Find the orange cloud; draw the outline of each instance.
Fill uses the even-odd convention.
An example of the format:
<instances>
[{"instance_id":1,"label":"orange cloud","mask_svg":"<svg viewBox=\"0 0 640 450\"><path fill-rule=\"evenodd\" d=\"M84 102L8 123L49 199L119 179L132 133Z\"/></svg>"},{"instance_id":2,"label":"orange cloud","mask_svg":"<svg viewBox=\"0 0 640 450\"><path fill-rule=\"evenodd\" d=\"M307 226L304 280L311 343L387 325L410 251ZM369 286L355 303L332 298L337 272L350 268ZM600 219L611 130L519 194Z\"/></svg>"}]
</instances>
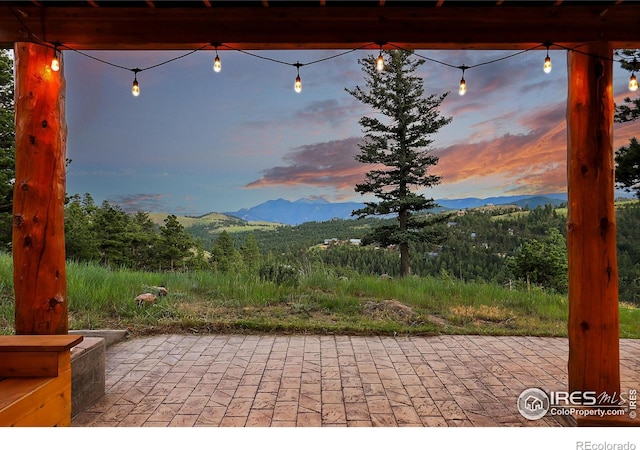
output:
<instances>
[{"instance_id":1,"label":"orange cloud","mask_svg":"<svg viewBox=\"0 0 640 450\"><path fill-rule=\"evenodd\" d=\"M458 144L442 149L436 153L441 157L436 169L443 178L442 183L456 183L473 178L498 177L504 181L502 188L512 192L529 193L557 192L566 190L566 137L565 106L563 102L526 115L519 120L520 124L530 131L526 133L516 135L506 134L496 138L467 144Z\"/></svg>"},{"instance_id":2,"label":"orange cloud","mask_svg":"<svg viewBox=\"0 0 640 450\"><path fill-rule=\"evenodd\" d=\"M265 170L261 178L246 185L245 188L252 188L279 185L289 186L294 185L307 185L325 187L332 187L338 189L353 189L356 183L362 182L367 167L355 161L354 157L359 151L360 138L349 138L343 140L339 140L302 146L292 150L285 158L291 164L284 166L278 166Z\"/></svg>"},{"instance_id":3,"label":"orange cloud","mask_svg":"<svg viewBox=\"0 0 640 450\"><path fill-rule=\"evenodd\" d=\"M442 177L442 185L464 183L477 184L478 180L487 179L497 188L515 194L535 194L566 191L567 134L566 127L566 104L561 102L524 115L517 121L527 132L520 134L509 134L474 142L456 144L434 151L441 158L431 172ZM244 186L250 188L278 185L292 186L297 185L308 185L333 188L337 190L352 190L356 183L361 183L370 167L355 161L354 157L359 151L360 137L303 146L292 150L285 159L289 164L264 170L262 177ZM630 137L638 134L638 123L616 124L614 135L614 150L628 143ZM474 139L482 139L482 133L474 133ZM495 186L495 180L500 180L499 186Z\"/></svg>"}]
</instances>

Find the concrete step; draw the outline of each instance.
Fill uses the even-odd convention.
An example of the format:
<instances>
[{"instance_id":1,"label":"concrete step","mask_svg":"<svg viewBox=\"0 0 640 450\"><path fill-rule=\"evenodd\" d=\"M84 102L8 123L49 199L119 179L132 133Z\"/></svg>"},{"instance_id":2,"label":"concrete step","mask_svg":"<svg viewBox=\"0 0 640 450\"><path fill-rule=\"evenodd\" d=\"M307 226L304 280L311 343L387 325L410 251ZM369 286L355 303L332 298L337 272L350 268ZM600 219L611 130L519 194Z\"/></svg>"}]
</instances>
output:
<instances>
[{"instance_id":1,"label":"concrete step","mask_svg":"<svg viewBox=\"0 0 640 450\"><path fill-rule=\"evenodd\" d=\"M72 417L92 405L105 394L106 354L106 348L123 339L127 334L127 330L71 330L68 334L83 335L83 341L71 349L72 386L71 390L72 404Z\"/></svg>"}]
</instances>

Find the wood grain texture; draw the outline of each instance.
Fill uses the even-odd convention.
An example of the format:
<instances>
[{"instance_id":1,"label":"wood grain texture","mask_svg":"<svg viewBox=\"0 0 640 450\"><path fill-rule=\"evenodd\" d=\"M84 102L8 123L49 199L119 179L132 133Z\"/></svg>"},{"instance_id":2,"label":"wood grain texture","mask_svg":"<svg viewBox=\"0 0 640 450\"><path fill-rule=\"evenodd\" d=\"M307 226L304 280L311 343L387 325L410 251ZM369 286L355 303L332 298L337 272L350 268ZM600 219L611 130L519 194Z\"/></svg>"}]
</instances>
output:
<instances>
[{"instance_id":1,"label":"wood grain texture","mask_svg":"<svg viewBox=\"0 0 640 450\"><path fill-rule=\"evenodd\" d=\"M8 8L0 9L0 44L25 40L25 30L45 30L48 42L59 42L76 49L190 49L217 42L244 49L352 48L369 43L375 49L374 42L391 42L413 48L437 48L514 49L550 42L565 44L607 40L623 48L635 48L632 43L640 41L640 5L634 2L582 2L554 5L548 2L530 2L526 5L510 2L497 6L488 2L445 2L443 7L438 7L432 2L404 2L403 6L372 2L354 2L349 5L311 3L281 6L276 2L265 8L258 3L236 6L231 2L217 2L210 7L200 4L187 7L177 4L155 8L137 7L110 2L98 8L75 4L41 7L26 4L14 9Z\"/></svg>"},{"instance_id":2,"label":"wood grain texture","mask_svg":"<svg viewBox=\"0 0 640 450\"><path fill-rule=\"evenodd\" d=\"M69 426L71 419L71 369L56 377L44 378L9 378L0 382L0 426L28 426L32 427L53 426Z\"/></svg>"},{"instance_id":3,"label":"wood grain texture","mask_svg":"<svg viewBox=\"0 0 640 450\"><path fill-rule=\"evenodd\" d=\"M605 392L611 394L620 392L618 276L616 245L616 226L614 204L613 113L612 61L614 51L606 42L586 45L577 52L568 52L568 75L569 83L567 107L568 153L568 203L567 236L569 271L569 319L568 323L569 351L568 373L570 390Z\"/></svg>"},{"instance_id":4,"label":"wood grain texture","mask_svg":"<svg viewBox=\"0 0 640 450\"><path fill-rule=\"evenodd\" d=\"M56 376L15 376L10 374L5 378L0 378L0 426L28 426L32 427L53 426L70 426L71 422L72 398L71 394L72 380L72 374L70 345L74 345L82 340L82 336L48 336L57 341L57 351L39 351L28 346L46 337L42 336L1 336L0 341L0 349L6 351L0 354L0 368L4 365L12 367L19 372L21 368L28 370L41 365L33 358L40 358L52 364L51 358L55 359ZM31 341L21 347L31 350L12 352L6 350L11 348L6 342L11 341ZM46 344L44 348L51 347L51 344Z\"/></svg>"},{"instance_id":5,"label":"wood grain texture","mask_svg":"<svg viewBox=\"0 0 640 450\"><path fill-rule=\"evenodd\" d=\"M16 76L15 95L16 133L16 177L14 193L13 237L12 241L14 269L15 313L15 334L41 335L46 334L66 334L68 330L68 314L64 232L64 202L66 185L65 168L66 157L65 86L62 62L60 72L53 72L49 66L53 52L49 47L28 43L16 43L14 50Z\"/></svg>"},{"instance_id":6,"label":"wood grain texture","mask_svg":"<svg viewBox=\"0 0 640 450\"><path fill-rule=\"evenodd\" d=\"M0 351L0 377L54 377L58 375L58 352L6 352Z\"/></svg>"},{"instance_id":7,"label":"wood grain texture","mask_svg":"<svg viewBox=\"0 0 640 450\"><path fill-rule=\"evenodd\" d=\"M15 351L23 352L27 351L36 352L62 352L70 349L84 340L83 335L16 335L14 336L0 336L0 351L6 352Z\"/></svg>"}]
</instances>

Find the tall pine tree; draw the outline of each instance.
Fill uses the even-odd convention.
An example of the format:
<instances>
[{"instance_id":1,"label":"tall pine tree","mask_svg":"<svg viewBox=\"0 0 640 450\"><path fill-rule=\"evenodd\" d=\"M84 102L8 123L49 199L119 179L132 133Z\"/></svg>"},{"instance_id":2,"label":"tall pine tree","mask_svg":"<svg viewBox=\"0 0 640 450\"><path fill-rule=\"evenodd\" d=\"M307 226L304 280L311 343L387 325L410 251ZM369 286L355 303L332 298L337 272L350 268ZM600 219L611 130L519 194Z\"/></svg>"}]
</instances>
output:
<instances>
[{"instance_id":1,"label":"tall pine tree","mask_svg":"<svg viewBox=\"0 0 640 450\"><path fill-rule=\"evenodd\" d=\"M170 214L164 220L164 225L159 228L160 236L156 246L157 256L157 262L162 268L167 269L174 270L177 264L182 263L191 255L190 250L193 244L192 240L188 233L184 230L184 226L178 222L177 216Z\"/></svg>"},{"instance_id":2,"label":"tall pine tree","mask_svg":"<svg viewBox=\"0 0 640 450\"><path fill-rule=\"evenodd\" d=\"M424 60L412 60L410 51L385 51L386 63L382 71L376 70L376 57L371 55L358 61L364 74L365 86L345 90L361 102L373 107L377 114L372 117L364 117L359 121L365 134L356 161L374 166L365 176L365 183L355 185L355 190L363 195L372 194L380 201L376 202L364 202L366 206L351 213L360 218L375 215L397 215L397 223L378 227L363 239L363 243L378 243L383 246L398 245L401 257L401 276L410 274L409 253L409 242L436 242L438 235L433 226L441 220L433 216L419 215L415 213L426 212L437 206L434 200L416 192L419 188L430 188L438 184L442 177L429 173L430 168L438 163L438 157L432 154L432 137L441 128L451 122L452 118L441 116L438 109L448 93L425 96L422 79L414 74Z\"/></svg>"}]
</instances>

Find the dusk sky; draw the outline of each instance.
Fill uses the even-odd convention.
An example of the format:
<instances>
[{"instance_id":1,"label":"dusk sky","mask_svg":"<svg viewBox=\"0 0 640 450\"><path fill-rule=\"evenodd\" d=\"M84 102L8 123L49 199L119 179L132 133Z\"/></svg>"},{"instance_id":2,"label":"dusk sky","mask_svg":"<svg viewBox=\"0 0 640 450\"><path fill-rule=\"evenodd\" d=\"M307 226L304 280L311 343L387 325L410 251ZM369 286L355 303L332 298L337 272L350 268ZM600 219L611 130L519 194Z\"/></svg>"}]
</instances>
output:
<instances>
[{"instance_id":1,"label":"dusk sky","mask_svg":"<svg viewBox=\"0 0 640 450\"><path fill-rule=\"evenodd\" d=\"M296 68L231 50L219 51L223 71L214 74L211 65L216 52L203 50L137 75L141 92L139 98L131 95L133 73L70 51L64 51L64 68L67 84L68 166L67 187L68 194L90 193L98 204L105 200L129 210L189 215L233 211L278 198L293 200L321 196L330 201L364 201L353 189L370 168L354 160L362 133L358 120L374 112L344 91L365 83L357 59L376 52L362 50L299 68L303 86L301 94L293 92ZM441 160L431 171L443 177L440 185L423 193L435 199L566 192L566 131L565 120L567 87L566 50L550 50L554 70L548 75L542 71L544 48L465 71L468 90L464 97L457 94L461 70L426 60L419 70L427 94L451 91L441 107L441 113L454 119L436 135L433 148ZM154 65L187 52L100 51L87 54L124 67L141 68ZM470 66L516 53L512 51L419 51L415 53L455 66ZM343 52L333 51L263 51L251 53L277 60L304 64ZM614 149L627 145L630 137L640 134L638 122L615 126ZM628 74L614 62L614 94L617 104L627 95Z\"/></svg>"}]
</instances>

